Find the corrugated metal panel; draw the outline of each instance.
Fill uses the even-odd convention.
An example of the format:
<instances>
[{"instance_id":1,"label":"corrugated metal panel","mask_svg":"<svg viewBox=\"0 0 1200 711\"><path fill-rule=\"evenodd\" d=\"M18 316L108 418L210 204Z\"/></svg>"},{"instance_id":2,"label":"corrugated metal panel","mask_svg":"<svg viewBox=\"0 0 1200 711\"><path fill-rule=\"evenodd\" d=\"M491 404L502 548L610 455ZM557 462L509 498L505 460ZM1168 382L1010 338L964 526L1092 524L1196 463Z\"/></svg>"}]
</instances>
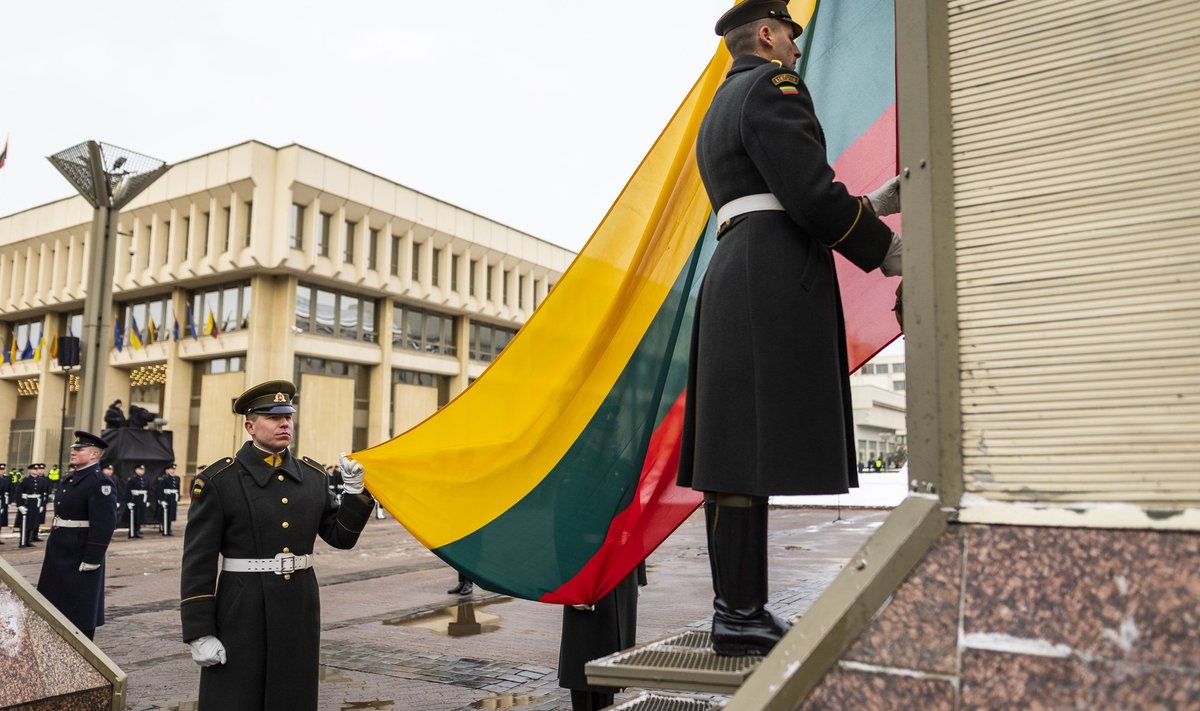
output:
<instances>
[{"instance_id":1,"label":"corrugated metal panel","mask_svg":"<svg viewBox=\"0 0 1200 711\"><path fill-rule=\"evenodd\" d=\"M1200 4L1192 0L964 0L949 7L951 109L953 128L965 491L993 501L1130 502L1156 506L1200 506L1200 119Z\"/></svg>"}]
</instances>

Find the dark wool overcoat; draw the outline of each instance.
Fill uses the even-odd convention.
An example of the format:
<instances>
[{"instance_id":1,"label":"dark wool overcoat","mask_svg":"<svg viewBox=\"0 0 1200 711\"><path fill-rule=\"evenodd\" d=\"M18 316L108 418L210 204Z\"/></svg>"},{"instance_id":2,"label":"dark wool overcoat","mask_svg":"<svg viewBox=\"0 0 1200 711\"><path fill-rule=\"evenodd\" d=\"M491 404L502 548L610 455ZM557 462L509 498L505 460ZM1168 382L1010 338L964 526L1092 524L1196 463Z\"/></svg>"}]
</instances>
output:
<instances>
[{"instance_id":1,"label":"dark wool overcoat","mask_svg":"<svg viewBox=\"0 0 1200 711\"><path fill-rule=\"evenodd\" d=\"M631 647L635 644L639 587L647 583L644 562L618 583L614 589L597 601L592 610L581 610L564 605L558 670L560 687L580 691L584 690L597 693L617 693L615 688L588 685L584 668L588 662Z\"/></svg>"},{"instance_id":2,"label":"dark wool overcoat","mask_svg":"<svg viewBox=\"0 0 1200 711\"><path fill-rule=\"evenodd\" d=\"M326 489L325 468L311 460L286 453L278 468L265 463L265 454L248 441L233 458L226 458L206 468L193 484L184 542L181 577L181 617L184 642L211 635L223 642L227 656L226 663L201 670L199 705L200 711L300 711L317 709L320 629L318 581L313 568L287 574L218 572L218 554L228 558L270 559L281 553L312 554L317 535L337 549L353 548L375 505L369 494L344 497L340 508Z\"/></svg>"},{"instance_id":3,"label":"dark wool overcoat","mask_svg":"<svg viewBox=\"0 0 1200 711\"><path fill-rule=\"evenodd\" d=\"M83 631L92 630L104 624L105 555L116 524L117 493L115 483L102 473L98 463L73 471L63 479L56 494L55 518L88 522L88 527L53 528L49 536L37 586L38 591L78 628ZM79 568L81 562L101 565L98 570L80 573Z\"/></svg>"},{"instance_id":4,"label":"dark wool overcoat","mask_svg":"<svg viewBox=\"0 0 1200 711\"><path fill-rule=\"evenodd\" d=\"M836 250L866 272L880 266L891 242L891 231L836 180L826 158L824 138L808 91L793 70L751 55L737 58L716 94L699 130L696 151L698 168L714 210L744 195L772 193L786 210L746 213L719 227L719 241L702 283L693 329L679 483L699 490L757 496L842 493L857 485L848 366L842 310L832 250Z\"/></svg>"}]
</instances>

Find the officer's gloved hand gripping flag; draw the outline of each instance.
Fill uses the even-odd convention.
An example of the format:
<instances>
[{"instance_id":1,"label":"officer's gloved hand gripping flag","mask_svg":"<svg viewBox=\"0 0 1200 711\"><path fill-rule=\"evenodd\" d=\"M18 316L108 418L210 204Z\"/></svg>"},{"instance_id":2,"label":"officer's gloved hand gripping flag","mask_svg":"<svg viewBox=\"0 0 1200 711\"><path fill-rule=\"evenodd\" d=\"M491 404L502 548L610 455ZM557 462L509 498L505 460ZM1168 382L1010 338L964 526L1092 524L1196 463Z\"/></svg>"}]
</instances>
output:
<instances>
[{"instance_id":1,"label":"officer's gloved hand gripping flag","mask_svg":"<svg viewBox=\"0 0 1200 711\"><path fill-rule=\"evenodd\" d=\"M716 241L714 218L694 162L695 136L712 96L730 66L729 54L722 45L575 261L535 313L487 371L461 395L419 425L389 441L351 455L365 466L367 488L418 540L484 588L527 599L564 604L591 604L608 592L690 515L702 500L699 492L675 487L691 326L697 290ZM893 0L791 2L789 12L803 24L804 78L812 90L838 176L854 194L864 194L896 173ZM892 306L896 280L862 272L838 258L851 364L855 369L899 335Z\"/></svg>"}]
</instances>

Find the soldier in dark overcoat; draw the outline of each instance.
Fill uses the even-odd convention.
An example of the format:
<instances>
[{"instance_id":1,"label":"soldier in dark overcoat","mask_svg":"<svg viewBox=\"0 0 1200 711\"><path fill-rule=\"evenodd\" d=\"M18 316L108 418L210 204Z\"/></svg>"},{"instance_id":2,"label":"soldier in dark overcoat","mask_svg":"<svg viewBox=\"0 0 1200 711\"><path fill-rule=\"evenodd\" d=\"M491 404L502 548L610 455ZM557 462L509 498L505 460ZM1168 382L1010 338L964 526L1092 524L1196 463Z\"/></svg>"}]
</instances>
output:
<instances>
[{"instance_id":1,"label":"soldier in dark overcoat","mask_svg":"<svg viewBox=\"0 0 1200 711\"><path fill-rule=\"evenodd\" d=\"M176 474L176 464L172 461L157 479L155 488L156 496L160 508L159 519L162 535L167 536L172 536L172 524L176 519L177 509L180 493L180 479Z\"/></svg>"},{"instance_id":2,"label":"soldier in dark overcoat","mask_svg":"<svg viewBox=\"0 0 1200 711\"><path fill-rule=\"evenodd\" d=\"M135 467L134 473L127 482L127 500L126 505L129 511L129 538L141 538L140 528L145 522L149 499L149 483L145 474L145 467L142 463Z\"/></svg>"},{"instance_id":3,"label":"soldier in dark overcoat","mask_svg":"<svg viewBox=\"0 0 1200 711\"><path fill-rule=\"evenodd\" d=\"M40 498L36 477L31 473L25 473L17 484L14 498L18 504L16 524L19 532L19 547L32 547L37 537L38 517Z\"/></svg>"},{"instance_id":4,"label":"soldier in dark overcoat","mask_svg":"<svg viewBox=\"0 0 1200 711\"><path fill-rule=\"evenodd\" d=\"M193 483L184 543L181 578L181 609L183 640L191 646L193 659L202 666L198 706L201 711L301 711L317 709L320 629L320 609L317 579L312 566L313 546L318 535L334 548L349 549L355 545L375 502L363 489L363 467L342 457L345 494L339 507L327 488L325 468L308 458L291 454L294 385L280 380L253 386L235 400L234 413L246 416L245 428L251 439L234 456L209 465ZM218 575L218 554L223 557Z\"/></svg>"},{"instance_id":5,"label":"soldier in dark overcoat","mask_svg":"<svg viewBox=\"0 0 1200 711\"><path fill-rule=\"evenodd\" d=\"M9 505L9 496L11 483L8 474L6 464L0 463L0 528L6 528L9 524L9 517L8 513ZM0 544L4 543L0 540Z\"/></svg>"},{"instance_id":6,"label":"soldier in dark overcoat","mask_svg":"<svg viewBox=\"0 0 1200 711\"><path fill-rule=\"evenodd\" d=\"M33 539L36 543L41 541L41 528L44 523L49 503L51 491L51 485L46 473L46 463L33 463L29 465L29 473L34 479L35 491L38 495L38 507L37 524L33 529Z\"/></svg>"},{"instance_id":7,"label":"soldier in dark overcoat","mask_svg":"<svg viewBox=\"0 0 1200 711\"><path fill-rule=\"evenodd\" d=\"M799 55L794 40L802 30L788 15L786 2L748 0L728 11L716 25L735 60L700 126L696 149L697 167L717 216L719 242L700 288L692 338L678 483L704 492L714 590L713 648L721 655L765 654L789 627L765 609L767 586L766 534L768 496L843 493L857 484L845 333L833 251L867 272L886 265L885 273L899 273L899 240L874 212L876 196L854 197L834 179L811 97L793 67ZM876 193L898 197L898 183L891 181Z\"/></svg>"},{"instance_id":8,"label":"soldier in dark overcoat","mask_svg":"<svg viewBox=\"0 0 1200 711\"><path fill-rule=\"evenodd\" d=\"M63 479L58 492L54 517L37 586L38 591L90 639L96 627L105 623L104 607L105 555L116 524L116 488L114 482L102 473L99 464L101 453L109 445L99 437L83 431L76 431L70 457L73 471Z\"/></svg>"},{"instance_id":9,"label":"soldier in dark overcoat","mask_svg":"<svg viewBox=\"0 0 1200 711\"><path fill-rule=\"evenodd\" d=\"M597 711L613 705L616 688L590 685L586 677L585 665L589 662L633 646L636 640L637 606L640 586L646 585L645 563L641 563L612 590L591 606L564 606L558 668L559 686L571 690L572 711Z\"/></svg>"}]
</instances>

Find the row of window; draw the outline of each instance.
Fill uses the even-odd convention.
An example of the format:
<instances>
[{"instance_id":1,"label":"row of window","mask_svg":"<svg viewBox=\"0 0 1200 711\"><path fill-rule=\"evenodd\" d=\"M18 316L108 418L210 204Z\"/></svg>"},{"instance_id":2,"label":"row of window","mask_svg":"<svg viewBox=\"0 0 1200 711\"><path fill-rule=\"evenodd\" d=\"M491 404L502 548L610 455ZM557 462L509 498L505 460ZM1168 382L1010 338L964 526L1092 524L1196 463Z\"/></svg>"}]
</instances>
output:
<instances>
[{"instance_id":1,"label":"row of window","mask_svg":"<svg viewBox=\"0 0 1200 711\"><path fill-rule=\"evenodd\" d=\"M905 373L905 362L897 362L895 363L868 363L863 365L860 372L864 375L898 373Z\"/></svg>"},{"instance_id":2,"label":"row of window","mask_svg":"<svg viewBox=\"0 0 1200 711\"><path fill-rule=\"evenodd\" d=\"M307 206L293 203L290 210L289 227L289 248L303 250L306 242ZM332 213L321 212L314 224L317 256L329 257L334 217ZM486 299L493 300L493 273L501 271L500 297L502 305L509 305L509 281L513 272L489 264L485 270L485 287ZM359 223L345 219L342 225L342 262L352 262L355 256L354 245ZM377 267L379 229L368 227L366 237L366 268L373 270ZM441 287L441 268L446 248L433 249L431 256L432 267L431 284L435 287ZM400 274L402 237L393 235L390 270L391 275L396 276ZM424 243L413 243L411 249L411 278L418 281ZM460 255L451 254L449 291L459 291ZM476 276L480 260L471 260L468 269L468 296L477 296ZM525 298L526 275L518 275L516 307L526 309ZM553 284L548 284L548 290L553 288Z\"/></svg>"}]
</instances>

